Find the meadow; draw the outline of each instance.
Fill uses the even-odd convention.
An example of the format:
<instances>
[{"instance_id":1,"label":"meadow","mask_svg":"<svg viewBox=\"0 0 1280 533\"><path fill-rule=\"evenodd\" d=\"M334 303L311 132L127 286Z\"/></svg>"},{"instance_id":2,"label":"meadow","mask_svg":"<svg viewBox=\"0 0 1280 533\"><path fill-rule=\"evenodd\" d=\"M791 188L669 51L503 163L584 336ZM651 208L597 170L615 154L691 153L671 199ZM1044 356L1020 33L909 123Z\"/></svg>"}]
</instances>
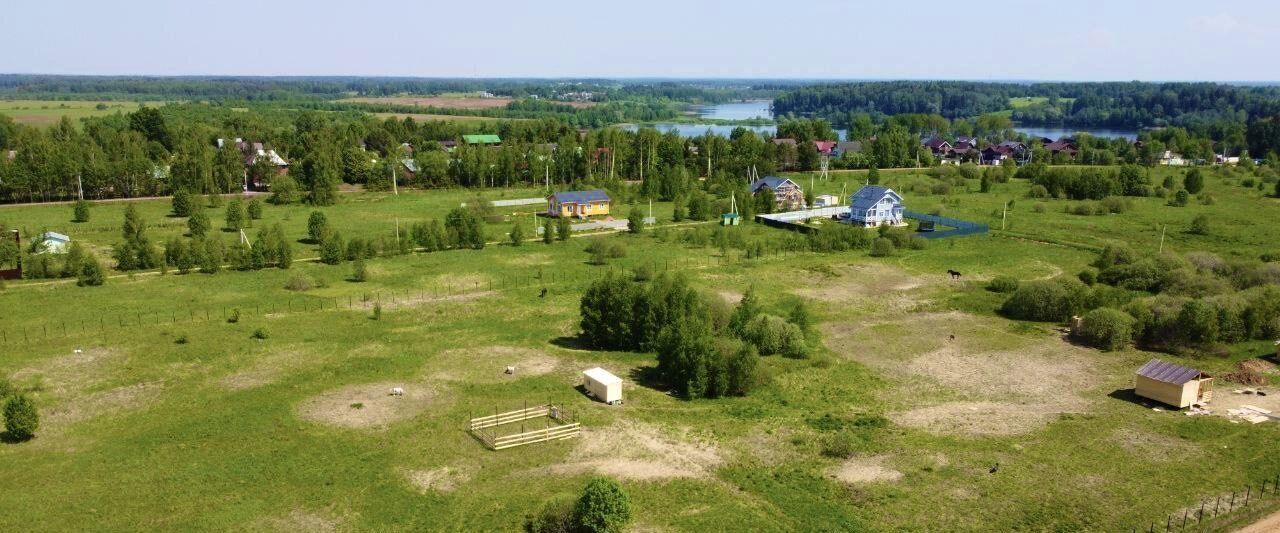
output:
<instances>
[{"instance_id":1,"label":"meadow","mask_svg":"<svg viewBox=\"0 0 1280 533\"><path fill-rule=\"evenodd\" d=\"M40 126L50 126L58 123L64 115L79 127L81 118L109 115L119 112L128 113L137 109L140 104L136 102L111 101L107 102L87 101L39 100L0 100L0 114L8 115L19 123ZM105 109L99 109L100 104L105 106Z\"/></svg>"},{"instance_id":2,"label":"meadow","mask_svg":"<svg viewBox=\"0 0 1280 533\"><path fill-rule=\"evenodd\" d=\"M997 274L1028 280L1075 274L1094 260L1094 248L1115 242L1154 252L1159 227L1167 225L1165 250L1203 250L1241 259L1280 248L1280 235L1259 223L1277 218L1280 202L1240 185L1240 177L1210 175L1211 205L1166 206L1163 199L1140 197L1124 215L1084 216L1063 212L1078 202L1026 199L1027 184L1015 180L980 194L975 180L944 195L925 194L930 178L916 171L881 172L886 183L904 191L909 208L993 224L993 234L929 242L928 248L875 259L860 251L831 254L777 251L750 260L738 250L690 243L682 235L710 230L711 224L671 224L637 235L617 234L372 259L367 282L350 281L351 266L298 261L290 270L115 276L102 287L82 288L71 282L11 282L0 292L1 372L41 406L42 428L30 442L0 444L0 530L514 530L546 501L574 497L592 475L615 477L632 498L637 530L951 530L1130 530L1214 496L1280 475L1276 423L1251 425L1153 410L1128 394L1134 368L1155 355L1219 374L1238 360L1274 350L1268 343L1244 343L1225 358L1187 359L1129 349L1104 353L1065 342L1058 325L1010 321L995 314L1002 297L983 288ZM768 383L742 398L684 401L652 381L653 354L586 350L576 339L580 295L589 282L607 273L647 268L681 273L709 297L735 302L752 286L768 311L780 314L800 300L815 313L811 359L763 358ZM323 212L345 236L382 236L475 198L470 190L348 194ZM573 411L586 429L577 439L492 452L464 431L467 418L549 402ZM100 252L117 240L124 203L95 205L90 223L72 225L70 205L0 207L0 223L21 228L63 230ZM625 379L623 406L597 404L576 389L582 369L600 365ZM168 217L168 200L136 201L157 241L183 232L184 221ZM290 235L302 239L310 207L269 205L255 229L280 221ZM852 192L866 177L856 171L814 181L819 193ZM589 264L585 246L598 239L619 244L627 253L605 265ZM772 242L795 237L785 231L751 224L725 230ZM1184 226L1199 212L1216 220L1211 236L1187 235ZM489 190L486 199L538 196L538 190ZM284 286L298 274L310 278L315 288L292 292ZM511 222L487 226L490 240L499 241ZM670 221L671 205L654 204L659 221ZM298 243L294 257L315 256L314 246ZM998 230L1003 206L1011 199L1007 230ZM389 387L405 387L406 397L388 397ZM962 270L963 280L948 279L946 269ZM527 205L513 219L533 218Z\"/></svg>"}]
</instances>

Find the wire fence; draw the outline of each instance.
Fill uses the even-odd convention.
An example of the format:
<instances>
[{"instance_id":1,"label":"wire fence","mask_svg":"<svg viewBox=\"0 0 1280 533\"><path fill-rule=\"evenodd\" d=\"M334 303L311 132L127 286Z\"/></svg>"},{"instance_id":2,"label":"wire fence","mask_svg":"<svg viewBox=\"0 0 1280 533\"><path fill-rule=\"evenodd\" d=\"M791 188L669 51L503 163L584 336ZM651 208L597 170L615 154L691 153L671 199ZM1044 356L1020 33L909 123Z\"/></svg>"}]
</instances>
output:
<instances>
[{"instance_id":1,"label":"wire fence","mask_svg":"<svg viewBox=\"0 0 1280 533\"><path fill-rule=\"evenodd\" d=\"M1246 485L1243 489L1226 492L1210 497L1201 498L1198 503L1177 512L1165 516L1162 521L1152 521L1146 524L1136 525L1131 528L1132 533L1145 532L1150 533L1180 531L1211 531L1236 526L1235 522L1253 515L1260 511L1274 510L1280 493L1280 473L1272 479L1266 479L1257 484Z\"/></svg>"}]
</instances>

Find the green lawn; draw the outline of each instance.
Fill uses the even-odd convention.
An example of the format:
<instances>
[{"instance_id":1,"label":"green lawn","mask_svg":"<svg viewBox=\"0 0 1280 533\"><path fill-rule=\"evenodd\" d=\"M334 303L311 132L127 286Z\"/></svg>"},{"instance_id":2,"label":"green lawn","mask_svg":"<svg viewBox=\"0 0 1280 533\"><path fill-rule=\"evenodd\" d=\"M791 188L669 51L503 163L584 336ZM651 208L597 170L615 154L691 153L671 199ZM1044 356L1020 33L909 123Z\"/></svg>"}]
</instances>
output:
<instances>
[{"instance_id":1,"label":"green lawn","mask_svg":"<svg viewBox=\"0 0 1280 533\"><path fill-rule=\"evenodd\" d=\"M90 101L0 100L0 113L12 117L15 122L41 126L50 126L56 124L64 115L79 125L79 119L112 114L119 112L128 113L136 110L140 105L136 102L111 101L105 102ZM104 104L107 109L98 109L99 104Z\"/></svg>"},{"instance_id":2,"label":"green lawn","mask_svg":"<svg viewBox=\"0 0 1280 533\"><path fill-rule=\"evenodd\" d=\"M0 530L299 530L514 530L547 499L574 497L592 474L616 477L632 498L637 530L807 530L1130 530L1179 511L1202 498L1280 474L1276 424L1237 425L1220 418L1157 412L1126 399L1132 369L1153 355L1133 350L1105 353L1068 345L1051 324L1014 323L994 315L1001 298L983 289L983 281L1001 273L1029 280L1080 271L1094 258L1088 250L1039 241L1126 242L1147 251L1153 224L1169 223L1166 249L1205 249L1240 258L1278 244L1279 232L1251 231L1249 220L1275 219L1277 203L1215 177L1207 184L1217 203L1176 208L1141 198L1129 214L1091 217L1063 214L1060 200L1036 214L1021 182L1000 184L992 194L957 191L947 197L906 193L909 207L998 225L998 206L1013 197L1012 232L932 242L928 248L877 260L860 251L839 254L775 253L749 261L738 251L680 244L680 235L710 227L689 224L643 235L611 235L374 259L367 283L347 282L352 267L297 262L292 270L116 277L96 289L65 283L11 282L0 294L3 310L0 373L32 393L45 419L35 441L0 446ZM796 299L807 300L820 322L811 338L817 352L811 360L763 359L771 381L745 398L685 401L644 380L652 354L587 351L574 342L581 291L596 276L647 264L683 273L712 298L734 299L753 285L769 312L783 314ZM474 193L448 190L351 194L324 210L343 235L374 236L425 218L438 218ZM586 430L579 439L491 452L464 431L466 418L524 406L552 402L576 413ZM117 240L123 204L96 205L91 223L73 227L68 205L0 208L0 222L26 228L63 230L99 249ZM593 402L575 390L580 371L599 364L624 377L626 404L614 408ZM156 239L182 231L184 219L167 218L168 201L139 202ZM291 236L302 237L309 208L268 206L258 228L279 220ZM1220 236L1192 238L1174 227L1200 211L1222 218ZM628 253L606 266L589 265L583 249L593 238L618 242ZM1214 374L1270 345L1242 344L1232 358L1189 361ZM796 235L749 223L727 231L779 243ZM863 175L838 173L820 192L853 192ZM288 292L285 281L299 272L323 283L308 292ZM907 190L924 176L884 171L887 184ZM535 190L484 191L485 198L538 196ZM890 420L882 429L847 422L879 415ZM385 396L389 386L406 387L405 399ZM946 279L948 268L964 271L965 282ZM506 223L487 228L496 241L510 225ZM832 447L852 451L850 459L830 457ZM657 204L656 216L669 221L670 205ZM972 405L942 418L927 413ZM233 308L242 311L237 324L224 320ZM380 321L371 319L375 301L383 307ZM301 244L296 257L314 254Z\"/></svg>"}]
</instances>

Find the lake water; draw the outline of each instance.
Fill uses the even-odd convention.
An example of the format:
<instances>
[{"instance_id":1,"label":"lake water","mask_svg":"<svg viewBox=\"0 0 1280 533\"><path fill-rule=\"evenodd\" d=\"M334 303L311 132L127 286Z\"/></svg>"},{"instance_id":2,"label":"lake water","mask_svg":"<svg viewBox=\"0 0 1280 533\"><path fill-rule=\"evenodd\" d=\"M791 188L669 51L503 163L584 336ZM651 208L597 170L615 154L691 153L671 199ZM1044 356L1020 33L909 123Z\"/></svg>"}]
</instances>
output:
<instances>
[{"instance_id":1,"label":"lake water","mask_svg":"<svg viewBox=\"0 0 1280 533\"><path fill-rule=\"evenodd\" d=\"M1121 138L1136 141L1138 132L1133 130L1108 129L1104 128L1081 128L1059 127L1015 126L1014 130L1034 137L1043 137L1056 140L1062 137L1073 136L1078 133L1086 133L1101 138Z\"/></svg>"},{"instance_id":2,"label":"lake water","mask_svg":"<svg viewBox=\"0 0 1280 533\"><path fill-rule=\"evenodd\" d=\"M700 117L717 120L746 120L759 118L772 119L773 115L771 108L772 100L754 100L743 102L734 102L700 107L697 112Z\"/></svg>"},{"instance_id":3,"label":"lake water","mask_svg":"<svg viewBox=\"0 0 1280 533\"><path fill-rule=\"evenodd\" d=\"M771 100L751 100L753 101L724 103L699 107L696 111L699 117L718 120L746 120L758 118L772 119ZM1015 126L1014 130L1030 136L1056 139L1081 133L1088 133L1099 138L1122 138L1136 141L1138 131L1130 130L1099 128L1080 128L1040 126ZM759 134L771 136L776 133L776 125L742 126L717 125L702 123L657 123L652 126L662 133L673 131L684 137L694 137L702 135L708 131L727 138L736 127L744 127ZM846 130L836 130L841 140L845 138ZM634 125L625 125L624 128L633 131L638 128Z\"/></svg>"}]
</instances>

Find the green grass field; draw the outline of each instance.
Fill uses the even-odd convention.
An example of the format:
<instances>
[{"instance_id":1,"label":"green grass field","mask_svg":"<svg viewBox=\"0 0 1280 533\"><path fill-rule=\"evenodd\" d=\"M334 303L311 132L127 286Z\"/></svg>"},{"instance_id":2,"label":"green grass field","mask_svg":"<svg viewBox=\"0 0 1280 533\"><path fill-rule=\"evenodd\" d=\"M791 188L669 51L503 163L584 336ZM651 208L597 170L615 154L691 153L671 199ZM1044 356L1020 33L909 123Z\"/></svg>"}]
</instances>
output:
<instances>
[{"instance_id":1,"label":"green grass field","mask_svg":"<svg viewBox=\"0 0 1280 533\"><path fill-rule=\"evenodd\" d=\"M113 114L119 112L127 113L136 110L140 105L135 102L112 101L108 102L86 101L10 100L0 100L0 113L12 117L15 122L39 126L50 126L56 124L64 115L79 125L79 119ZM107 105L107 109L98 109L99 103Z\"/></svg>"},{"instance_id":2,"label":"green grass field","mask_svg":"<svg viewBox=\"0 0 1280 533\"><path fill-rule=\"evenodd\" d=\"M944 197L911 192L923 174L885 171L886 183L904 190L909 208L999 225L999 206L1014 198L1009 232L932 242L927 249L876 259L861 251L838 254L789 253L748 260L738 251L680 244L678 235L703 229L692 224L639 235L610 235L374 259L366 283L347 281L352 267L299 262L290 270L112 277L102 288L80 288L68 282L12 282L1 292L0 373L31 393L42 409L42 428L31 442L0 445L0 530L514 530L548 499L573 498L593 474L617 478L631 497L638 531L929 530L1129 530L1280 472L1274 445L1280 426L1152 411L1127 395L1133 369L1154 355L1132 349L1108 354L1067 344L1053 325L1012 322L994 314L1002 298L983 289L985 280L1005 273L1025 280L1075 274L1094 258L1085 247L1120 241L1150 252L1156 225L1168 224L1165 249L1210 251L1237 258L1280 247L1280 232L1266 230L1280 203L1216 175L1207 181L1215 204L1170 208L1160 199L1137 199L1127 214L1087 217L1062 213L1070 201L1050 200L1036 213L1022 182L1000 184L989 194L956 190ZM770 383L744 398L687 401L675 398L645 380L653 355L584 350L575 342L581 290L603 273L647 265L682 272L710 297L735 300L752 285L772 313L804 298L820 320L812 339L818 352L811 360L763 359ZM344 236L389 234L396 224L439 217L475 193L449 190L351 194L324 210ZM464 431L467 418L551 401L575 413L586 429L579 439L491 452ZM0 224L63 231L101 251L117 240L123 203L97 204L90 223L72 226L70 205L0 207ZM575 389L582 370L599 364L624 378L625 405L612 407L591 401ZM167 218L168 201L138 202L157 241L183 230L184 219ZM268 206L260 228L279 220L290 235L302 238L309 208ZM1224 359L1173 359L1219 374L1239 359L1273 350L1268 343L1247 343ZM628 253L606 266L589 265L584 248L593 238L619 242ZM814 184L819 193L850 194L864 174L839 173ZM1180 228L1201 211L1219 221L1211 237L1191 237ZM730 229L749 238L790 239L782 230L750 224ZM323 282L305 293L283 288L296 272ZM538 196L535 190L485 191L485 198ZM486 228L495 241L511 226L506 222ZM654 205L659 220L670 220L670 205ZM298 244L294 256L313 256L313 246ZM884 428L853 422L885 416ZM949 267L965 272L964 282L946 278ZM396 385L407 390L401 399L385 394Z\"/></svg>"}]
</instances>

